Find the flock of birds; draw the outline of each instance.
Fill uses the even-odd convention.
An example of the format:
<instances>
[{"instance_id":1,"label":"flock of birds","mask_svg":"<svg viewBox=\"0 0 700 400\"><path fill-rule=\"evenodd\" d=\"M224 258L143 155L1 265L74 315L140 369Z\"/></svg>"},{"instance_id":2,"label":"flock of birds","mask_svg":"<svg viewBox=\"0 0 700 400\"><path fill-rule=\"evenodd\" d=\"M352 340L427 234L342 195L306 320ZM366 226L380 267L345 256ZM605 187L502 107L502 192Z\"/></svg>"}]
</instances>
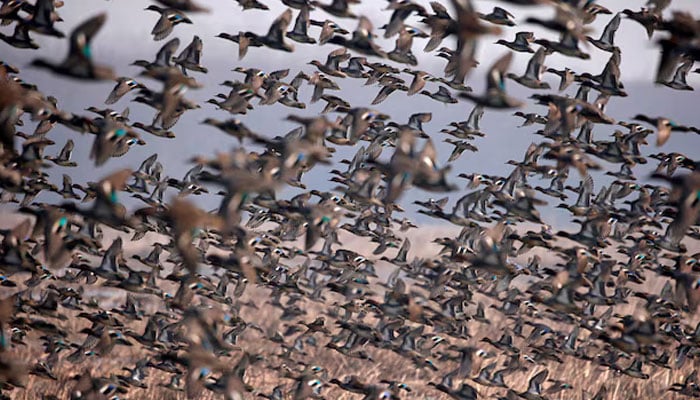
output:
<instances>
[{"instance_id":1,"label":"flock of birds","mask_svg":"<svg viewBox=\"0 0 700 400\"><path fill-rule=\"evenodd\" d=\"M148 386L196 398L210 392L229 400L259 396L274 400L334 397L350 394L369 400L445 396L459 400L477 399L482 388L497 387L501 399L573 398L573 384L553 378L559 365L574 360L637 379L648 379L650 369L677 369L700 360L700 327L690 323L700 303L700 253L692 254L700 237L700 162L680 153L651 153L650 136L661 147L672 135L700 133L700 129L657 116L640 115L619 122L606 114L607 103L627 94L620 78L621 53L614 36L621 24L641 24L661 51L655 82L672 90L693 90L686 80L700 56L700 22L687 12L667 10L671 0L650 0L642 10L612 11L590 0L502 0L503 5L532 6L533 14L520 22L501 6L486 14L475 11L471 0L431 1L428 8L410 0L380 2L388 19L380 34L397 40L394 50L382 49L370 18L352 12L357 0L281 0L287 9L274 19L267 33L242 32L217 35L236 44L241 59L252 46L291 53L298 45L330 47L326 61L311 60L308 69L297 73L238 67L226 93L216 95L203 106L186 98L187 90L201 87L196 77L209 71L200 61L205 39L197 36L179 53L178 24L193 24L188 14L209 12L194 0L161 0L145 9L158 14L152 40L165 42L153 60L134 61L141 71L137 79L121 76L92 57L91 43L109 17L104 13L90 17L66 34L60 16L62 0L2 0L0 24L15 27L12 35L0 34L7 46L37 50L33 34L67 38L70 50L64 60L34 59L32 66L46 69L78 86L82 80L114 80L116 84L104 103L110 106L126 96L155 110L152 122L131 122L128 113L90 106L87 114L62 110L57 99L40 91L7 59L0 64L0 183L5 214L21 215L19 224L1 231L0 279L0 398L33 391L33 398L54 399L58 394L36 392L37 381L62 379L70 399L137 399ZM182 114L202 106L229 119L206 118L206 123L237 139L236 149L190 159L194 167L181 179L167 177L156 152L137 168L114 171L98 181L77 185L67 173L58 187L51 169L79 167L71 158L76 142L91 142L90 158L96 168L148 142L149 135L170 139ZM537 133L521 161L511 161L510 175L450 174L450 164L482 137L480 116L495 109L511 110ZM449 208L449 197L414 201L422 213L461 232L432 240L443 249L431 257L409 257L408 230L417 229L400 204L412 187L439 194L458 191L458 178L465 178L468 190ZM391 117L375 107L396 92L425 95L440 103L475 103L468 120L453 122L439 133L426 127L432 114L415 110ZM361 368L338 377L317 355L326 352L380 368L387 353L404 360L408 369L419 371L426 381L412 384L386 379L371 381ZM532 32L516 31L514 40L498 39L484 92L476 95L467 84L482 38L517 29L522 23L541 26L560 40L537 39ZM275 102L290 108L295 130L277 138L255 131L235 116ZM554 53L588 60L591 51L610 53L601 74L546 68L545 59ZM331 93L346 78L381 87L370 107L356 106ZM577 232L553 231L539 211L552 201L582 227ZM424 50L447 60L443 77L418 69L415 38L427 38ZM526 102L507 93L505 84L518 84L534 90L530 100L547 108L546 115L514 111ZM91 361L119 356L122 346L139 358L115 373L88 366ZM335 190L308 189L303 180L308 170L325 167ZM700 397L696 370L667 389L684 396ZM53 155L44 154L58 127L79 133ZM299 116L307 86L314 86L309 102L325 101L321 115ZM124 302L110 311L88 294L112 289ZM246 371L259 367L274 376L274 388L255 387ZM532 53L524 75L508 72L514 52ZM149 254L124 256L125 241L143 242L155 241ZM269 298L267 308L281 311L280 318L261 311L246 293L255 290ZM442 167L433 141L441 137L455 148ZM609 399L605 383L589 382L590 399ZM610 19L600 37L592 36L588 25L596 18ZM210 212L198 206L200 196L217 198L221 206ZM237 0L244 10L269 8L259 0ZM333 160L341 146L353 147L352 160ZM636 176L638 164L657 164L654 175ZM362 252L342 247L349 237L363 240ZM607 175L611 183L595 191L593 174ZM478 334L499 321L500 339ZM555 90L542 78L546 72L560 77ZM21 349L34 345L43 349L35 359ZM642 305L631 314L618 311L632 301ZM650 281L663 282L659 292L646 291ZM526 390L512 376L530 375ZM280 193L291 186L299 193L284 199ZM539 19L542 10L555 10L553 19ZM147 312L144 302L156 303L156 311ZM573 97L564 93L572 85L579 87ZM550 185L531 185L533 179L549 181ZM257 342L255 354L244 347ZM37 202L38 194L55 201ZM443 47L453 37L456 48ZM242 318L245 310L258 318Z\"/></svg>"}]
</instances>

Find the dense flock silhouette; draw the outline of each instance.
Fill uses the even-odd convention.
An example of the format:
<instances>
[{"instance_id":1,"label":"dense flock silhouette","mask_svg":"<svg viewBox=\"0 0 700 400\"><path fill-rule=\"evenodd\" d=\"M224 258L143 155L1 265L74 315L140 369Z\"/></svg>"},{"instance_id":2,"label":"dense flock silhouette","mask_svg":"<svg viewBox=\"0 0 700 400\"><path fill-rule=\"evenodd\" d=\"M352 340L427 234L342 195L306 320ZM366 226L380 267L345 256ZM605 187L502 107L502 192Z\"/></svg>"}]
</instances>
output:
<instances>
[{"instance_id":1,"label":"dense flock silhouette","mask_svg":"<svg viewBox=\"0 0 700 400\"><path fill-rule=\"evenodd\" d=\"M62 0L3 0L0 9L0 59L11 46L30 53L34 61L18 68L10 58L0 60L0 184L3 202L0 259L0 399L310 399L619 399L700 397L695 367L700 361L700 325L695 315L700 302L700 172L698 127L659 115L608 115L606 107L629 94L621 78L621 58L634 56L615 44L616 30L625 25L641 25L659 54L655 75L645 79L667 91L693 91L694 62L700 59L700 19L665 0L650 0L640 9L609 9L593 0L505 0L483 13L478 1L371 0L373 15L357 13L359 0L238 0L230 15L242 18L251 13L270 22L268 32L222 32L215 37L196 34L188 43L177 31L211 11L204 0L144 0L142 12L155 23L148 40L163 44L153 59L132 61L133 78L93 55L92 41L111 20L108 12L82 16L76 27L61 22ZM307 45L328 49L326 60L311 60L299 71L236 67L220 87L198 83L213 66L201 64L207 43L224 40L237 50L239 61L252 49L296 54ZM532 137L521 161L502 160L509 168L504 176L456 171L452 163L490 139L479 123L489 113L511 120L514 133ZM180 149L191 168L182 179L174 178L159 160L158 141L179 141L182 123L195 109L206 114L200 129L231 135L230 147L211 155ZM22 77L26 69L41 70L79 91L90 81L114 81L103 102L83 110L65 110L64 101ZM412 106L419 97L470 108L469 119L433 127L431 113ZM547 68L548 56L589 60L593 52L605 53L608 61L593 71ZM133 168L105 170L105 164L141 146L153 146L152 155ZM253 129L254 112L298 126L283 136ZM378 92L370 104L352 104L342 96L347 81L364 82L363 91ZM63 60L46 56L33 37L52 36L70 44ZM418 52L446 59L443 71L420 70ZM662 151L678 135L694 136L686 154ZM152 119L132 122L128 108L109 109L117 103L152 112ZM403 97L403 114L383 112L381 103L389 97ZM555 208L579 228L559 230L549 218ZM336 186L326 191L306 179L311 169ZM510 68L516 52L531 57L523 74ZM74 183L75 171L93 171L103 177L93 182ZM428 228L417 226L408 205L433 222ZM72 160L75 147L89 149L89 164ZM205 102L190 100L188 90L205 91L211 98ZM278 102L288 110L286 116L263 111ZM595 18L607 21L602 33L590 28ZM530 96L517 96L506 87L525 87ZM305 112L316 101L325 106L319 114ZM476 59L479 46L488 46L488 59ZM450 155L438 150L437 141L453 147ZM519 110L535 103L543 115ZM213 211L203 206L208 200L220 205Z\"/></svg>"}]
</instances>

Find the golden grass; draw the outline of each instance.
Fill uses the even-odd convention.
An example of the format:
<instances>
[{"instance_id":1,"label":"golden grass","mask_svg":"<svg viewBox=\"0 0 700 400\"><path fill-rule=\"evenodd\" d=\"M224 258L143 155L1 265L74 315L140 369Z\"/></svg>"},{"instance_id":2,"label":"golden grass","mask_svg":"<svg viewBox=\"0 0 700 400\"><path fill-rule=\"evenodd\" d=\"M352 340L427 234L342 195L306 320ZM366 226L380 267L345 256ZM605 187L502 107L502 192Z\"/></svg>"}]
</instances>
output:
<instances>
[{"instance_id":1,"label":"golden grass","mask_svg":"<svg viewBox=\"0 0 700 400\"><path fill-rule=\"evenodd\" d=\"M649 373L650 379L642 380L620 375L600 366L565 356L563 364L548 363L540 366L533 366L526 372L518 372L506 375L505 382L515 390L522 391L526 389L528 379L544 368L549 368L549 379L557 379L572 384L574 388L548 398L555 399L590 399L603 383L608 387L608 399L646 399L657 398L670 399L683 398L665 390L674 382L681 382L686 374L696 367L691 362L682 369L674 371L645 365L645 372ZM414 391L402 398L424 399L428 398L445 399L449 397L425 385L428 381L438 382L443 374L455 366L453 362L438 363L441 369L438 373L427 369L418 369L409 361L388 350L366 348L375 361L371 362L345 357L321 346L314 348L307 346L308 355L294 358L310 364L322 366L329 377L341 378L352 373L369 382L378 382L380 378L401 381L409 385ZM133 366L138 360L147 355L137 344L135 349L120 347L116 349L106 358L94 357L79 365L74 365L62 360L56 370L58 382L31 375L26 389L16 389L9 393L11 399L24 400L38 399L42 395L53 395L61 399L69 398L70 391L75 383L69 378L84 370L89 370L95 376L106 376L125 373L120 369L124 366ZM273 387L284 382L291 391L293 381L280 378L277 372L269 369L267 363L276 359L270 356L280 351L270 351L270 345L255 332L242 336L238 346L251 353L264 355L266 361L250 366L247 371L247 382L263 393L270 393ZM151 368L146 389L132 388L126 398L133 399L186 399L185 394L160 387L159 383L168 384L169 375ZM505 321L501 320L490 325L470 324L470 331L475 339L470 340L469 344L479 344L478 339L485 337L497 338L501 333L500 327ZM32 363L37 361L42 351L36 339L30 335L27 339L28 347L19 346L11 351L14 356ZM256 313L248 308L243 317L248 321L257 321L270 325L275 323L274 316L279 314L279 310L272 311L270 305L265 305ZM326 399L358 399L362 396L350 394L329 383L323 393ZM506 395L503 389L489 388L470 382L484 399ZM72 332L76 332L90 324L76 319L70 319L64 326ZM214 399L222 397L206 391L199 399ZM262 314L271 316L262 321L254 317ZM322 346L326 341L320 334L316 334ZM232 363L239 357L237 352L231 359ZM79 342L83 336L71 336ZM449 340L456 345L460 341ZM312 314L306 320L314 319ZM143 328L135 325L136 330Z\"/></svg>"},{"instance_id":2,"label":"golden grass","mask_svg":"<svg viewBox=\"0 0 700 400\"><path fill-rule=\"evenodd\" d=\"M455 361L439 360L440 356L449 352L445 343L433 349L431 357L439 367L439 371L416 367L411 361L389 350L374 348L368 345L363 348L374 361L346 357L331 349L324 347L328 340L322 333L314 333L318 347L305 346L306 355L294 354L294 361L323 367L322 377L326 380L322 395L327 399L358 399L363 397L349 393L326 381L334 377L340 379L351 374L359 376L364 382L377 382L382 379L401 381L413 388L411 393L403 393L402 398L423 399L445 399L450 398L426 384L430 382L439 382L442 376L456 366ZM666 390L673 382L682 382L685 376L696 367L697 361L690 359L681 369L673 370L657 367L649 363L644 363L644 371L650 375L648 381L625 376L593 363L562 355L564 363L548 362L537 365L525 363L527 370L505 374L505 382L515 391L526 391L528 379L544 368L549 369L549 379L556 379L571 384L573 388L547 397L551 399L590 399L603 383L608 389L608 399L671 399L684 398ZM70 398L70 392L75 384L72 377L84 371L90 371L92 375L108 377L113 374L123 374L122 367L132 367L138 360L154 355L135 342L133 348L118 346L106 357L89 357L84 363L73 365L63 359L72 349L63 352L56 369L57 381L30 375L26 388L16 388L6 394L12 399L22 400L39 399L46 395L53 395L60 399ZM308 314L292 322L279 321L281 311L267 303L270 293L268 289L249 285L241 301L255 303L258 308L243 306L240 316L247 322L257 324L265 330L275 329L282 332L287 325L302 321L310 322L320 315L331 315L335 304L345 303L343 296L324 291L327 301L323 303L302 299L299 305ZM278 356L282 350L256 330L248 329L239 339L237 346L250 353L262 356L263 360L250 366L246 373L246 381L259 393L270 393L275 386L284 384L289 394L295 381L284 377L272 367L291 362ZM478 346L499 353L480 340L486 336L496 340L513 323L494 310L487 308L488 325L473 321L469 323L470 340L448 338L449 344ZM185 394L161 387L169 382L169 375L151 368L147 379L148 389L131 388L125 399L186 399ZM32 365L44 357L37 332L29 332L25 339L26 345L15 345L9 351L12 357L23 360ZM453 235L439 229L410 232L414 244L411 256L435 256L437 248L425 238ZM81 344L86 335L76 333L90 324L86 319L76 318L76 311L65 310L67 321L56 321L59 326L71 333L68 338L71 342ZM90 290L85 297L100 295L101 305L108 309L123 302L125 291L113 289L114 296ZM497 398L506 394L504 389L483 386L467 379L479 392L480 398ZM616 307L614 311L623 314L640 314L642 310L639 300L630 297L630 304ZM149 314L162 307L160 300L152 295L138 295ZM658 292L664 279L648 273L646 285L634 289ZM345 238L345 247L363 248L367 254L367 244ZM539 320L564 333L569 332L572 327L543 320ZM148 250L142 246L126 247L127 256L134 253L142 254ZM144 326L144 321L129 322L129 328L141 334ZM516 337L516 344L524 354L531 354L531 349ZM206 390L198 399L214 399L222 397ZM327 318L327 325L334 334L340 330L333 324L334 318ZM232 366L240 356L241 351L234 351L229 358ZM490 304L492 299L477 293L475 299ZM381 276L387 276L386 263L378 262L378 268L383 269ZM173 292L176 288L164 280L163 289ZM493 359L500 366L507 357L500 355ZM587 332L583 330L578 343L585 343ZM371 282L380 294L379 279ZM371 315L366 321L371 325L377 322ZM689 327L695 322L689 318L683 322ZM625 368L631 360L623 360L619 363ZM294 337L287 337L286 344L292 344ZM430 327L426 327L425 333L431 333ZM206 300L201 296L195 303ZM556 260L545 258L549 264ZM410 321L406 323L411 326L418 326ZM527 327L523 335L530 333ZM541 304L537 309L544 312ZM248 398L257 398L253 393Z\"/></svg>"}]
</instances>

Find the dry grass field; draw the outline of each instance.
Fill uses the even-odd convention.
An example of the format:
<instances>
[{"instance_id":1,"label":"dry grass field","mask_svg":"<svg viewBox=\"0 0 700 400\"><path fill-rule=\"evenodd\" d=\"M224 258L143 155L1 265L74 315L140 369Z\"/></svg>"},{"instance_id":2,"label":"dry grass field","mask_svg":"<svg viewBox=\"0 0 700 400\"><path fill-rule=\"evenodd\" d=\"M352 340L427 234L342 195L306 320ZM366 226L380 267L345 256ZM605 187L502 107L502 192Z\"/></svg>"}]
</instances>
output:
<instances>
[{"instance_id":1,"label":"dry grass field","mask_svg":"<svg viewBox=\"0 0 700 400\"><path fill-rule=\"evenodd\" d=\"M342 379L349 375L356 375L366 382L389 380L403 382L411 388L411 393L403 392L401 398L412 399L445 399L449 397L429 386L428 382L439 382L442 376L456 365L456 361L447 358L449 345L473 345L492 352L496 357L483 360L482 367L491 362L501 365L507 360L498 350L483 342L483 338L498 339L506 327L513 328L514 322L488 306L495 303L492 298L477 293L473 302L485 302L488 323L473 320L468 323L470 339L448 338L431 350L429 356L437 367L437 371L421 367L389 350L366 346L362 348L371 359L361 359L344 356L325 346L329 339L323 333L313 333L317 346L305 345L302 353L294 352L290 358L294 361L322 367L323 397L327 399L361 399L362 395L353 395L328 382L333 378ZM562 356L562 361L524 361L534 355L533 350L542 340L527 344L524 338L515 337L515 346L521 349L522 370L505 374L505 383L515 391L525 391L530 378L545 368L549 370L549 381L544 384L547 399L591 399L604 384L607 390L607 399L668 399L685 398L667 390L674 382L682 382L685 376L696 368L696 359L690 359L679 369L668 369L645 362L643 372L649 375L648 379L632 378L591 361L587 362L570 356ZM124 367L133 367L139 360L152 358L155 353L132 341L134 346L117 346L106 356L88 356L81 362L73 364L63 359L73 348L62 351L55 372L56 380L30 375L25 387L2 393L12 399L23 400L46 398L67 399L76 383L75 376L88 371L94 376L117 376L126 374ZM282 311L270 303L270 291L250 284L245 293L237 302L243 305L238 316L248 323L255 324L265 332L282 332L299 321L312 322L317 316L326 316L326 320L334 321L344 300L342 296L328 291L325 301L313 302L303 297L297 304L304 314L294 321L280 321ZM225 360L233 366L245 351L259 359L246 369L246 383L255 389L249 397L270 393L275 386L284 385L286 393L291 393L295 381L285 377L280 366L291 363L282 356L282 348L257 330L248 328L239 338L235 348ZM132 399L186 399L184 391L166 388L171 375L150 367L145 389L130 387L128 394L118 397ZM30 366L46 358L37 333L30 331L21 343L17 343L3 356L24 361ZM436 228L423 228L409 232L409 236L414 244L409 257L429 257L437 254L440 248L426 239L455 234ZM93 287L83 295L84 310L90 312L90 301L107 310L123 303L126 291L110 288L103 291ZM65 320L51 319L58 327L70 333L69 341L80 344L86 336L77 332L90 326L90 322L76 315L80 312L61 308ZM541 305L522 305L520 311L529 320L548 324L565 334L570 325L550 323L544 316L545 310ZM163 311L163 301L154 295L141 294L136 296L145 314ZM594 359L602 351L600 341L588 340L588 331L582 330L578 341ZM393 268L380 260L377 264L380 277L372 281L376 299L381 301L383 288L379 285ZM479 391L479 398L498 398L507 394L505 389L490 387L466 380ZM641 299L630 296L629 304L615 307L615 313L643 315ZM643 286L637 285L638 290L657 294L665 281L648 273L647 281ZM128 259L133 254L147 255L148 246L126 245L125 252ZM140 334L146 324L145 319L129 322L128 329ZM353 242L344 242L344 247L359 248L368 245L353 238ZM197 399L214 399L223 397L205 390ZM172 282L163 281L162 289L170 293L178 289ZM567 389L556 393L547 389L557 386L559 381L569 385ZM547 252L539 252L545 264L561 261L550 257ZM694 328L695 319L684 315L684 322L689 329ZM221 307L202 296L195 296L195 301ZM370 312L364 321L370 325L376 324L377 320ZM621 359L618 364L625 368L632 360ZM409 289L419 294L422 289L412 284ZM526 288L527 282L517 281L514 286ZM522 335L527 338L530 328L526 325ZM338 330L331 324L327 324L333 334ZM287 337L284 342L289 346L293 340ZM429 337L432 332L426 328L424 336ZM525 254L523 261L536 252ZM235 313L233 309L223 308L226 312ZM2 290L8 296L12 290ZM409 321L407 326L419 326ZM474 367L473 378L478 370Z\"/></svg>"},{"instance_id":2,"label":"dry grass field","mask_svg":"<svg viewBox=\"0 0 700 400\"><path fill-rule=\"evenodd\" d=\"M676 395L666 390L673 382L682 382L685 376L697 367L691 360L684 368L673 370L657 367L645 370L650 379L645 380L628 377L611 371L607 368L567 356L562 364L552 362L529 366L529 370L510 374L506 378L506 383L515 389L522 391L526 389L528 379L545 367L549 369L550 377L570 384L573 388L547 397L553 399L590 399L602 384L607 387L609 399L678 399L686 397ZM394 380L404 382L412 388L412 392L402 398L429 399L445 399L450 398L425 384L439 381L441 373L417 368L407 360L388 350L366 349L375 361L359 360L342 356L332 350L323 347L313 348L307 346L308 355L294 358L311 364L322 366L329 377L341 378L353 373L365 381ZM104 376L124 374L122 367L126 365L132 366L140 359L149 355L138 346L133 349L118 347L107 357L90 357L83 363L76 365L62 362L56 372L57 381L31 375L25 389L16 389L9 393L11 399L24 400L38 399L43 395L53 395L60 399L69 398L69 393L75 383L71 378L78 373L88 369L94 375ZM270 369L267 363L275 363L275 354L281 350L270 346L270 342L254 332L240 338L239 346L245 351L262 356L265 361L252 365L247 371L248 383L262 393L270 393L273 387L286 383L290 388L293 381L279 377L279 372ZM153 369L146 381L147 389L132 388L126 398L159 400L176 399L186 399L185 394L159 386L168 384L168 374ZM264 303L265 293L255 291L254 298L261 304L258 309L245 308L242 317L248 321L257 321L266 328L280 325L276 318L281 312ZM489 325L476 323L470 324L470 333L474 338L464 342L489 348L479 340L484 337L497 338L508 321L492 320ZM11 351L14 357L33 363L42 358L42 350L38 345L38 340L30 335L26 340L29 346L19 346ZM332 385L328 385L323 392L326 399L360 399L361 395L352 395ZM505 394L505 390L486 387L470 381L484 398L496 398ZM63 325L64 329L75 333L90 325L70 315L68 320ZM311 304L306 319L312 321L318 314L329 311L318 304ZM207 391L198 399L216 399L222 397ZM454 366L453 362L439 363L441 370L447 371ZM230 360L233 366L239 356L235 351ZM321 345L327 340L319 337ZM74 336L78 341L83 336ZM504 357L499 357L499 362L504 361ZM449 341L454 344L461 344L455 341Z\"/></svg>"}]
</instances>

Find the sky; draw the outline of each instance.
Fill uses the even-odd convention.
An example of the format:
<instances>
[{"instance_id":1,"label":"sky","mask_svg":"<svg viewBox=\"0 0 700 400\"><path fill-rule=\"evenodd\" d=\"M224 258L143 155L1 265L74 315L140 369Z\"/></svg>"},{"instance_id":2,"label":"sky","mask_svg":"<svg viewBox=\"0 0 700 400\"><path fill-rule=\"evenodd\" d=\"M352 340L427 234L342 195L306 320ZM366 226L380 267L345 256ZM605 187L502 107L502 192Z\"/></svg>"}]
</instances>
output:
<instances>
[{"instance_id":1,"label":"sky","mask_svg":"<svg viewBox=\"0 0 700 400\"><path fill-rule=\"evenodd\" d=\"M47 154L57 153L67 138L73 138L77 144L74 156L81 166L75 169L51 168L50 175L58 183L62 173L70 173L76 182L98 179L121 167L137 167L142 160L156 152L170 177L181 177L190 166L189 160L195 155L212 155L238 146L237 140L201 123L207 117L226 119L233 116L204 102L218 93L227 93L226 88L218 85L228 79L242 79L244 75L231 71L236 67L256 67L268 72L290 67L289 81L300 69L310 74L316 69L307 63L314 58L323 62L334 46L305 45L294 43L296 52L288 53L262 48L251 48L244 60L238 60L236 43L214 37L221 32L249 31L264 34L272 20L286 8L277 0L261 0L270 6L270 11L251 10L243 12L234 0L199 1L211 8L211 13L189 13L194 24L180 24L165 41L154 42L149 34L158 17L157 13L143 10L150 2L138 0L70 0L58 11L64 21L56 25L67 33L80 22L100 12L108 12L108 20L92 44L94 62L113 66L119 76L137 77L139 68L128 65L137 59L153 60L157 50L169 39L179 36L182 50L197 34L204 42L202 63L210 70L208 74L190 73L205 87L187 92L187 97L202 104L202 109L188 112L174 128L176 139L157 138L143 133L148 145L134 147L125 157L112 159L97 169L88 159L92 138L58 127L49 135L57 144L46 149ZM657 33L651 41L647 39L644 29L634 21L623 19L615 41L622 50L621 78L631 96L611 99L606 112L618 121L628 121L638 113L668 117L680 123L700 126L697 93L675 91L653 83L659 53L656 42L664 33ZM60 108L78 113L89 106L105 107L104 102L114 82L87 83L61 77L28 65L38 55L58 62L66 55L68 40L35 35L41 50L17 50L0 41L0 59L21 68L21 78L38 85L45 94L57 96ZM532 127L516 128L521 121L509 111L486 110L481 125L487 136L472 142L480 149L478 153L466 153L452 165L452 180L463 188L463 181L453 178L460 173L508 174L512 167L505 163L510 159L521 160L528 145L543 138L532 134ZM395 93L375 108L402 124L414 112L433 112L433 120L424 126L439 149L439 161L444 164L452 147L442 141L449 136L438 132L452 121L465 120L474 104L465 101L445 106L424 96L407 97L404 93ZM312 86L302 86L300 97L307 102L307 109L300 111L279 105L257 106L247 116L237 116L251 129L268 137L284 134L297 126L283 119L289 114L318 115L324 102L309 104ZM477 59L480 63L466 82L478 92L484 87L485 73L491 63L506 52L506 48L492 44L501 37L492 36L481 39ZM558 69L568 66L578 72L600 73L610 55L589 45L590 60L583 61L555 54L547 57L545 65ZM554 14L548 7L508 7L516 17L517 26L504 28L502 37L511 40L516 32L526 30L535 32L536 37L556 40L557 35L523 22L529 15L545 18ZM354 106L368 106L379 90L379 86L364 86L359 80L336 79L343 91L328 93L342 96ZM662 150L648 145L646 153L679 151L698 158L698 135L674 134ZM367 1L351 7L355 13L369 17L377 30L391 16L384 1ZM422 51L427 39L415 39L413 47L421 68L438 76L446 61ZM129 107L132 121L151 122L153 110L131 101L128 94L113 107L118 110ZM318 169L303 179L310 187L328 189L334 186L324 169ZM666 12L685 9L700 19L700 0L675 0ZM615 13L625 8L638 9L646 2L638 0L598 1ZM355 30L356 20L332 17L321 10L313 10L310 18L319 20L332 19L350 31ZM523 74L530 55L518 52L509 71ZM513 96L524 99L536 92L509 81L506 86ZM596 140L610 140L617 126L598 126L593 130ZM591 36L598 37L611 16L601 14L591 26ZM441 197L414 190L401 200L406 205L423 196ZM487 13L498 2L474 0L474 6ZM356 149L340 148L334 160L351 157ZM546 114L546 108L529 103L522 111ZM558 77L545 73L545 79L555 89L558 85ZM379 39L380 46L388 50L393 48L393 40ZM698 87L700 74L689 74L688 83ZM567 184L577 187L579 178L573 170ZM414 15L406 22L427 30ZM596 191L610 179L596 177ZM203 207L216 207L216 201L203 201ZM551 220L564 219L566 214L551 214ZM467 192L462 189L451 195L454 200ZM573 96L577 88L572 85L564 94ZM312 27L309 35L317 37L320 28ZM158 89L158 83L144 79L147 85ZM12 34L12 27L0 27L3 33ZM530 184L547 186L548 182L535 180ZM442 45L454 46L453 39L446 39ZM437 84L429 84L427 90L436 91ZM402 74L403 78L410 82L410 75ZM418 1L427 7L428 1Z\"/></svg>"}]
</instances>

